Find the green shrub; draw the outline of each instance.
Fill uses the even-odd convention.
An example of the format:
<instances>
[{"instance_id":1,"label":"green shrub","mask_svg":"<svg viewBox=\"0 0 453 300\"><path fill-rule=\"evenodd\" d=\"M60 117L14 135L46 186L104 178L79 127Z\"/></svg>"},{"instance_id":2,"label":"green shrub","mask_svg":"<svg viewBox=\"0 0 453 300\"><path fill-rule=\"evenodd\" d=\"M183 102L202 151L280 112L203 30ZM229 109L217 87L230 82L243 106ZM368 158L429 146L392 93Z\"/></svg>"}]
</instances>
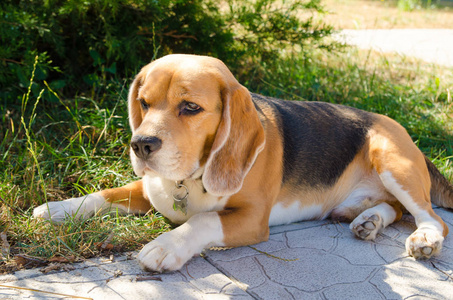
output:
<instances>
[{"instance_id":1,"label":"green shrub","mask_svg":"<svg viewBox=\"0 0 453 300\"><path fill-rule=\"evenodd\" d=\"M233 66L250 65L250 60L255 61L274 59L285 46L301 45L310 40L316 40L330 33L330 27L315 26L310 18L304 22L295 16L301 9L322 10L319 1L296 1L284 5L272 0L245 1L239 0L224 2L196 0L90 0L48 1L5 0L0 3L0 55L2 59L0 71L1 97L10 103L22 95L27 86L35 55L40 56L36 78L37 83L45 79L51 87L69 97L77 94L89 92L102 93L112 78L120 79L132 77L140 67L157 57L170 53L190 53L216 56Z\"/></svg>"},{"instance_id":2,"label":"green shrub","mask_svg":"<svg viewBox=\"0 0 453 300\"><path fill-rule=\"evenodd\" d=\"M208 54L215 54L221 51L221 45L229 43L232 38L231 33L224 30L224 24L212 3L204 3L199 0L186 1L182 0L176 1L165 0L154 1L97 0L81 1L77 0L63 1L5 1L1 5L1 16L3 20L0 27L3 63L0 81L7 89L2 89L3 97L16 97L15 91L28 85L17 81L18 76L23 77L23 72L29 76L35 55L39 54L41 58L39 68L44 74L36 79L47 79L54 88L63 88L68 96L82 92L95 85L104 84L106 79L113 77L121 78L131 76L145 63L149 62L156 54L159 47L161 55L171 52L190 52ZM45 63L60 68L51 70Z\"/></svg>"}]
</instances>

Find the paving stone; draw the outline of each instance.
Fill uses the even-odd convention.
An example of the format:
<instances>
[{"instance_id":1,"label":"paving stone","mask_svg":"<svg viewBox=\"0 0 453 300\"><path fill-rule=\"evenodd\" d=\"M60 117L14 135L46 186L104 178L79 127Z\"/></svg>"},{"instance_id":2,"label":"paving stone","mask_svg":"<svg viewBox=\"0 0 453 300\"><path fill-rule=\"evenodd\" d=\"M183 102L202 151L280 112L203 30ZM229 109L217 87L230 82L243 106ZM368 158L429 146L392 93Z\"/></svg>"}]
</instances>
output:
<instances>
[{"instance_id":1,"label":"paving stone","mask_svg":"<svg viewBox=\"0 0 453 300\"><path fill-rule=\"evenodd\" d=\"M307 293L291 287L285 287L274 283L268 280L266 283L252 289L248 292L257 299L268 300L294 299L315 300L321 299L320 293Z\"/></svg>"},{"instance_id":2,"label":"paving stone","mask_svg":"<svg viewBox=\"0 0 453 300\"><path fill-rule=\"evenodd\" d=\"M433 299L451 299L453 294L453 286L451 280L447 280L443 274L434 269L429 262L417 261L412 258L407 258L387 265L381 268L373 277L370 282L375 285L380 292L384 295L386 299L405 299L413 297L425 297Z\"/></svg>"},{"instance_id":3,"label":"paving stone","mask_svg":"<svg viewBox=\"0 0 453 300\"><path fill-rule=\"evenodd\" d=\"M270 228L270 235L274 234L286 232L296 231L302 229L316 227L324 226L325 224L329 224L332 222L328 220L323 220L321 221L306 221L297 223L293 223L285 225L278 226L274 226Z\"/></svg>"},{"instance_id":4,"label":"paving stone","mask_svg":"<svg viewBox=\"0 0 453 300\"><path fill-rule=\"evenodd\" d=\"M242 258L238 258L237 260L229 261L217 261L213 262L215 266L225 274L231 278L233 278L244 286L244 288L252 288L257 287L261 285L266 282L266 277L263 272L258 262L255 257L246 257Z\"/></svg>"},{"instance_id":5,"label":"paving stone","mask_svg":"<svg viewBox=\"0 0 453 300\"><path fill-rule=\"evenodd\" d=\"M332 300L337 300L360 299L386 299L384 296L375 286L368 282L362 282L364 283L348 284L343 284L335 285L326 289L322 293L325 299Z\"/></svg>"},{"instance_id":6,"label":"paving stone","mask_svg":"<svg viewBox=\"0 0 453 300\"><path fill-rule=\"evenodd\" d=\"M315 249L291 249L291 254L286 251L280 251L272 254L281 257L290 256L300 258L296 261L284 261L266 256L258 256L257 259L268 279L285 287L293 287L306 292L311 292L318 291L325 287L340 283L351 283L364 281L376 267L364 266L356 266L352 265L346 260L335 255L329 254L324 251Z\"/></svg>"},{"instance_id":7,"label":"paving stone","mask_svg":"<svg viewBox=\"0 0 453 300\"><path fill-rule=\"evenodd\" d=\"M175 272L153 275L142 271L135 260L122 259L118 261L89 264L79 264L75 270L67 272L58 272L46 274L41 274L32 278L19 280L10 285L32 289L40 290L41 292L13 289L0 289L0 298L5 297L16 299L28 298L33 299L62 299L68 296L54 295L49 293L55 293L99 299L142 299L206 299L214 297L218 299L228 299L233 296L239 299L250 299L251 297L228 278L201 257L197 257L189 262L185 269ZM151 276L155 280L151 279L141 281L137 279Z\"/></svg>"},{"instance_id":8,"label":"paving stone","mask_svg":"<svg viewBox=\"0 0 453 300\"><path fill-rule=\"evenodd\" d=\"M205 255L209 257L213 261L233 261L239 258L244 257L250 257L260 253L256 250L264 252L269 253L287 248L285 241L282 234L275 234L277 235L272 235L268 241L254 245L250 247L240 247L227 250L228 251L222 250L215 251L211 250L206 250Z\"/></svg>"},{"instance_id":9,"label":"paving stone","mask_svg":"<svg viewBox=\"0 0 453 300\"><path fill-rule=\"evenodd\" d=\"M199 290L204 294L216 294L218 295L223 294L233 296L245 296L249 297L247 293L246 293L236 285L227 277L223 274L219 273L217 269L203 259L199 257L198 258L191 260L180 272L188 282Z\"/></svg>"},{"instance_id":10,"label":"paving stone","mask_svg":"<svg viewBox=\"0 0 453 300\"><path fill-rule=\"evenodd\" d=\"M376 243L375 245L375 249L378 254L386 263L390 263L403 258L407 257L408 255L404 246L395 243L394 245L382 244Z\"/></svg>"},{"instance_id":11,"label":"paving stone","mask_svg":"<svg viewBox=\"0 0 453 300\"><path fill-rule=\"evenodd\" d=\"M335 239L339 234L334 224L328 224L321 226L317 227L307 228L301 229L297 231L292 231L285 234L288 240L288 246L291 248L307 248L323 250L327 251L333 247L335 243Z\"/></svg>"},{"instance_id":12,"label":"paving stone","mask_svg":"<svg viewBox=\"0 0 453 300\"><path fill-rule=\"evenodd\" d=\"M379 254L376 250L376 243L373 241L367 241L353 237L339 237L338 240L338 244L336 248L331 253L343 258L353 265L381 265L385 263L385 260Z\"/></svg>"}]
</instances>

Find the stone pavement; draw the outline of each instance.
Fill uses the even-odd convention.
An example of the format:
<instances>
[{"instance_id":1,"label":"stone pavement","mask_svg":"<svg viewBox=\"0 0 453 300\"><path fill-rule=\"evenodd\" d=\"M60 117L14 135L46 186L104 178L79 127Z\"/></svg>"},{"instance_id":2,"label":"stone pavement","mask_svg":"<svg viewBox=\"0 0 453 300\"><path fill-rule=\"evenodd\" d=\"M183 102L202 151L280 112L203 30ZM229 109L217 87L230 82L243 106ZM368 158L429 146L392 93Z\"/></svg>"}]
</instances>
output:
<instances>
[{"instance_id":1,"label":"stone pavement","mask_svg":"<svg viewBox=\"0 0 453 300\"><path fill-rule=\"evenodd\" d=\"M337 39L363 49L372 49L386 53L395 52L407 56L411 56L428 62L446 66L453 67L453 29L392 29L388 30L384 29L375 29L373 30L343 30L337 35Z\"/></svg>"},{"instance_id":2,"label":"stone pavement","mask_svg":"<svg viewBox=\"0 0 453 300\"><path fill-rule=\"evenodd\" d=\"M415 228L413 217L407 215L399 222L388 227L372 242L355 239L346 223L335 223L328 220L303 222L271 228L270 240L251 247L244 247L221 251L206 251L203 257L195 257L180 271L162 274L151 274L142 271L133 257L122 256L112 259L98 258L74 265L75 269L70 271L56 271L44 274L37 269L17 272L12 275L0 275L0 299L76 299L75 296L96 299L303 299L453 299L453 236L447 237L440 255L428 261L417 261L405 254L404 241ZM453 229L453 211L436 207L436 211ZM35 291L12 288L19 287L40 290Z\"/></svg>"}]
</instances>

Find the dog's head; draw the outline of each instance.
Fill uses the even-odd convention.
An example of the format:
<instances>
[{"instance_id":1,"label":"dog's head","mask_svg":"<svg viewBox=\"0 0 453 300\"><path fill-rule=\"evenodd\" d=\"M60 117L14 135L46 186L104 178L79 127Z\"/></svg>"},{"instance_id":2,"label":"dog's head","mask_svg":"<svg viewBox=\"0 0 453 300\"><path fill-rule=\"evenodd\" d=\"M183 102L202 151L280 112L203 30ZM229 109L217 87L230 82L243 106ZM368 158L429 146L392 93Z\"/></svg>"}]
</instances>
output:
<instances>
[{"instance_id":1,"label":"dog's head","mask_svg":"<svg viewBox=\"0 0 453 300\"><path fill-rule=\"evenodd\" d=\"M240 85L228 69L220 60L209 57L186 55L168 55L145 66L136 77L131 86L129 93L129 119L133 135L131 142L131 158L135 173L140 176L150 173L172 180L182 180L202 175L203 183L207 191L215 195L227 195L235 193L241 189L244 179L264 145L264 130L247 89Z\"/></svg>"}]
</instances>

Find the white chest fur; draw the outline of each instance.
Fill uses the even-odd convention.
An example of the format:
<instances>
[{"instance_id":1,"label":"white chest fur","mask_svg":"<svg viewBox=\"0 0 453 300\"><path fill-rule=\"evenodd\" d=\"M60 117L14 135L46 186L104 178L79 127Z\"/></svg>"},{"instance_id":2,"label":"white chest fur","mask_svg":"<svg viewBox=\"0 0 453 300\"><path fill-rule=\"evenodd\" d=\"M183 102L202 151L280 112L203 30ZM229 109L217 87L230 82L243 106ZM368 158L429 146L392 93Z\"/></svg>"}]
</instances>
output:
<instances>
[{"instance_id":1,"label":"white chest fur","mask_svg":"<svg viewBox=\"0 0 453 300\"><path fill-rule=\"evenodd\" d=\"M173 210L174 200L172 194L175 187L175 182L155 176L145 175L143 178L143 186L146 194L150 200L152 206L171 221L175 223L180 224L185 222L194 215L202 212L217 211L222 210L226 203L229 197L228 196L222 197L214 196L205 191L200 180L186 180L182 183L188 188L189 193L187 201L187 213L185 216L182 212Z\"/></svg>"}]
</instances>

